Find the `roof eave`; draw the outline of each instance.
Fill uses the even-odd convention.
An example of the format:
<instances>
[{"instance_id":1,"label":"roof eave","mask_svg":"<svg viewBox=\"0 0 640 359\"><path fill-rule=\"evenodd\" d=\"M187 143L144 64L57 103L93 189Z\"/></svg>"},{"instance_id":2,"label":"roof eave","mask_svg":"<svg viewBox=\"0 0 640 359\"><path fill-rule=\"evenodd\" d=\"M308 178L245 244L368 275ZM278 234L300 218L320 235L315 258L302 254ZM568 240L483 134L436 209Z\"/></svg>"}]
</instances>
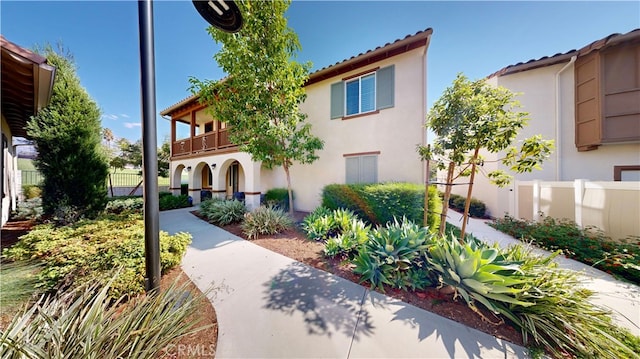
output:
<instances>
[{"instance_id":1,"label":"roof eave","mask_svg":"<svg viewBox=\"0 0 640 359\"><path fill-rule=\"evenodd\" d=\"M430 38L433 32L431 28L426 29L413 35L409 35L403 39L395 41L375 49L319 70L311 74L308 80L304 85L307 86L357 69L409 51L423 47L428 47Z\"/></svg>"}]
</instances>

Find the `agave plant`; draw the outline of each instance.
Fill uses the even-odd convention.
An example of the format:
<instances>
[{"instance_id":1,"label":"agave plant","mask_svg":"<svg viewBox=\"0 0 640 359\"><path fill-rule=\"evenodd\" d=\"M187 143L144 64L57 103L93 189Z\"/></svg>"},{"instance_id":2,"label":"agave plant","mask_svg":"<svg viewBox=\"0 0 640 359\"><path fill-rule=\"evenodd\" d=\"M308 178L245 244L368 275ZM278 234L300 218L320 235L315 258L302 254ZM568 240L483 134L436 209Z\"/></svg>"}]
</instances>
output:
<instances>
[{"instance_id":1,"label":"agave plant","mask_svg":"<svg viewBox=\"0 0 640 359\"><path fill-rule=\"evenodd\" d=\"M395 220L386 227L377 229L371 232L367 241L353 261L355 265L354 272L362 276L362 281L369 281L373 287L382 288L383 284L401 288L420 288L430 284L422 259L429 246L430 236L426 228L422 228L403 218L402 223ZM411 278L419 279L415 281Z\"/></svg>"},{"instance_id":2,"label":"agave plant","mask_svg":"<svg viewBox=\"0 0 640 359\"><path fill-rule=\"evenodd\" d=\"M359 219L353 218L347 227L341 227L340 229L342 233L335 237L329 238L325 246L325 254L331 257L341 255L348 257L352 257L354 252L360 245L365 244L368 240L368 234L371 228Z\"/></svg>"},{"instance_id":3,"label":"agave plant","mask_svg":"<svg viewBox=\"0 0 640 359\"><path fill-rule=\"evenodd\" d=\"M499 303L508 303L526 307L534 304L534 302L516 299L516 294L525 291L526 280L518 262L512 261L505 261L497 247L491 247L484 243L477 240L470 240L463 244L458 241L454 235L439 237L434 245L429 248L426 259L431 269L437 273L440 286L448 285L454 288L454 298L459 296L463 298L470 308L482 315L475 305L476 301L496 314L506 311Z\"/></svg>"},{"instance_id":4,"label":"agave plant","mask_svg":"<svg viewBox=\"0 0 640 359\"><path fill-rule=\"evenodd\" d=\"M305 232L309 238L318 241L325 241L329 238L331 238L332 234L336 231L337 227L332 215L314 216L309 215L304 221L302 225L302 228Z\"/></svg>"}]
</instances>

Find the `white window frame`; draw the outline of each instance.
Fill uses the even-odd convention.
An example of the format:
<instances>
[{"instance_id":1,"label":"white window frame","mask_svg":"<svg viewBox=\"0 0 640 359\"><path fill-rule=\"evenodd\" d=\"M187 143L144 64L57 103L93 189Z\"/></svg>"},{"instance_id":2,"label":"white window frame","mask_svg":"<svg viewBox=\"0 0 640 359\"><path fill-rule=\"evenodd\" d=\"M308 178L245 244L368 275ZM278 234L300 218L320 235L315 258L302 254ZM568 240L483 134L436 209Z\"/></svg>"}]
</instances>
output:
<instances>
[{"instance_id":1,"label":"white window frame","mask_svg":"<svg viewBox=\"0 0 640 359\"><path fill-rule=\"evenodd\" d=\"M372 71L372 72L364 74L354 78L343 81L344 87L344 113L343 111L345 117L354 116L366 113L375 112L377 109L377 78L376 71ZM366 111L362 111L362 88L361 84L362 78L373 76L373 109ZM348 94L347 85L358 80L358 112L350 114L348 112Z\"/></svg>"}]
</instances>

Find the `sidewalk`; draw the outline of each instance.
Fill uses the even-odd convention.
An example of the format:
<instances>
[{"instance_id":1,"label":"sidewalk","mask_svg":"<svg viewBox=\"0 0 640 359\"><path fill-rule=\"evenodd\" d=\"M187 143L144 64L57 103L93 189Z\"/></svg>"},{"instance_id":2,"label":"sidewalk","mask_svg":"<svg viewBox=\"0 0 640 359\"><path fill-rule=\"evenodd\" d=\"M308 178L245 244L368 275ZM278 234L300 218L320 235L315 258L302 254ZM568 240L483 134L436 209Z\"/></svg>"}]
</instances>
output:
<instances>
[{"instance_id":1,"label":"sidewalk","mask_svg":"<svg viewBox=\"0 0 640 359\"><path fill-rule=\"evenodd\" d=\"M182 231L191 233L193 240L183 260L182 268L202 291L215 287L209 296L216 310L219 326L217 358L522 358L526 357L526 349L498 339L492 336L378 293L328 273L316 269L253 244L205 222L188 213L194 208L160 212L160 227L171 234Z\"/></svg>"},{"instance_id":2,"label":"sidewalk","mask_svg":"<svg viewBox=\"0 0 640 359\"><path fill-rule=\"evenodd\" d=\"M617 324L630 330L634 334L640 337L640 287L633 284L622 282L610 275L595 268L574 260L559 255L556 260L562 268L572 269L583 273L584 277L583 285L596 293L593 302L612 311L614 320ZM467 227L467 232L472 234L477 238L490 243L497 243L502 247L522 242L487 225L485 220L470 218ZM459 227L462 223L462 214L449 209L447 222ZM543 255L547 255L551 253L535 247L534 252Z\"/></svg>"}]
</instances>

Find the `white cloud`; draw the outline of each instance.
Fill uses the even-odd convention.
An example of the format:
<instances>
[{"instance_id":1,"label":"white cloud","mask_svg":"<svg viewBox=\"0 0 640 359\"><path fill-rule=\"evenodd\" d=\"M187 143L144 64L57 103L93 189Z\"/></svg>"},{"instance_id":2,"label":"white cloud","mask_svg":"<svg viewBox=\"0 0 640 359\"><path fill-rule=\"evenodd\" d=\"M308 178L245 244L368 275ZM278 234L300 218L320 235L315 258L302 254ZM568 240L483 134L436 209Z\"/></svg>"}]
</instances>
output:
<instances>
[{"instance_id":1,"label":"white cloud","mask_svg":"<svg viewBox=\"0 0 640 359\"><path fill-rule=\"evenodd\" d=\"M123 118L130 118L130 116L126 114L120 114L119 116Z\"/></svg>"},{"instance_id":2,"label":"white cloud","mask_svg":"<svg viewBox=\"0 0 640 359\"><path fill-rule=\"evenodd\" d=\"M136 127L140 127L141 125L141 123L137 122L125 122L124 125L125 127L130 129Z\"/></svg>"},{"instance_id":3,"label":"white cloud","mask_svg":"<svg viewBox=\"0 0 640 359\"><path fill-rule=\"evenodd\" d=\"M110 114L104 114L103 113L102 118L104 118L112 120L117 120L119 118L118 115Z\"/></svg>"}]
</instances>

